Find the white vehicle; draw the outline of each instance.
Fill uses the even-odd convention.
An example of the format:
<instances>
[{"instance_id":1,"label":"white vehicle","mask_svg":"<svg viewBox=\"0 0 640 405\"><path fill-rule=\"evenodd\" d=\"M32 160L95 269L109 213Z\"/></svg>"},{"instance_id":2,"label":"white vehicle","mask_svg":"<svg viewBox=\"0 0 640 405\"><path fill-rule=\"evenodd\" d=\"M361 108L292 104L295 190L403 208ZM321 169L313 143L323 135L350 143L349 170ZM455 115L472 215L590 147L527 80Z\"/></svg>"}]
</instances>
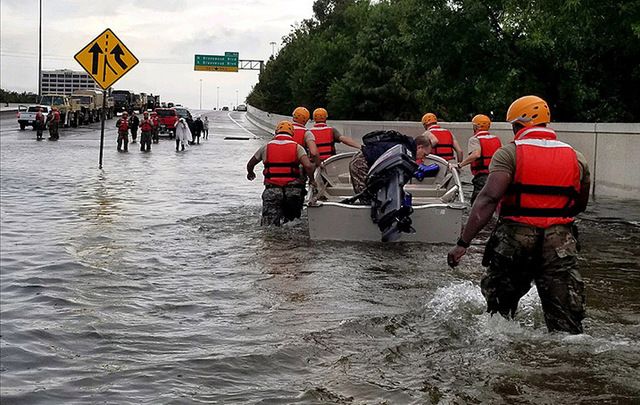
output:
<instances>
[{"instance_id":1,"label":"white vehicle","mask_svg":"<svg viewBox=\"0 0 640 405\"><path fill-rule=\"evenodd\" d=\"M244 104L239 104L236 109L238 111L247 111L247 106Z\"/></svg>"},{"instance_id":2,"label":"white vehicle","mask_svg":"<svg viewBox=\"0 0 640 405\"><path fill-rule=\"evenodd\" d=\"M42 109L42 114L46 116L48 114L51 107L44 105L33 105L29 106L21 105L18 107L17 120L21 130L23 130L28 126L32 126L35 131L35 117L38 109Z\"/></svg>"}]
</instances>

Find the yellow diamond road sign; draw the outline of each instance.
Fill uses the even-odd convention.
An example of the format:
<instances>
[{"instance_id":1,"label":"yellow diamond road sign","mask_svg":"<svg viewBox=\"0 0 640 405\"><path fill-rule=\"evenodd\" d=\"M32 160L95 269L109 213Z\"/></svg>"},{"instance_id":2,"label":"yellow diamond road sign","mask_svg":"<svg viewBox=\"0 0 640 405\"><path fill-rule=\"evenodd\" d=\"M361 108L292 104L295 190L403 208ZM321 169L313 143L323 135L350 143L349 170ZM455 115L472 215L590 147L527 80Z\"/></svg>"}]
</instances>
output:
<instances>
[{"instance_id":1,"label":"yellow diamond road sign","mask_svg":"<svg viewBox=\"0 0 640 405\"><path fill-rule=\"evenodd\" d=\"M107 29L81 50L74 57L80 64L93 78L102 89L106 90L136 65L140 62L109 28Z\"/></svg>"}]
</instances>

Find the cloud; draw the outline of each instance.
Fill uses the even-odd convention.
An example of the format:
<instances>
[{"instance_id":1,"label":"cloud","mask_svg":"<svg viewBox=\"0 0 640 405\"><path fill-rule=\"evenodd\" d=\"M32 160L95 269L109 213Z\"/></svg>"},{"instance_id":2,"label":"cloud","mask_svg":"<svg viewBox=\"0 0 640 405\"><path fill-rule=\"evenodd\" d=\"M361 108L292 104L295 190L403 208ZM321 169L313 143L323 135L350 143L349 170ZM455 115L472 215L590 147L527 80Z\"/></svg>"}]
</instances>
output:
<instances>
[{"instance_id":1,"label":"cloud","mask_svg":"<svg viewBox=\"0 0 640 405\"><path fill-rule=\"evenodd\" d=\"M240 103L257 80L257 72L217 73L193 71L193 54L222 54L226 51L239 51L241 59L268 59L272 50L270 42L274 41L279 45L283 36L289 33L293 24L311 17L313 0L223 0L207 1L185 0L131 0L113 1L60 0L55 2L43 1L43 69L80 69L72 56L106 28L111 28L142 62L116 84L115 88L129 88L135 91L159 94L180 103L195 106L199 103L199 83L203 79L203 102L213 106L217 99L217 88L220 87L220 98L230 105L235 105L237 89ZM4 89L35 91L37 87L38 17L37 1L1 0L0 5L0 23L1 85Z\"/></svg>"}]
</instances>

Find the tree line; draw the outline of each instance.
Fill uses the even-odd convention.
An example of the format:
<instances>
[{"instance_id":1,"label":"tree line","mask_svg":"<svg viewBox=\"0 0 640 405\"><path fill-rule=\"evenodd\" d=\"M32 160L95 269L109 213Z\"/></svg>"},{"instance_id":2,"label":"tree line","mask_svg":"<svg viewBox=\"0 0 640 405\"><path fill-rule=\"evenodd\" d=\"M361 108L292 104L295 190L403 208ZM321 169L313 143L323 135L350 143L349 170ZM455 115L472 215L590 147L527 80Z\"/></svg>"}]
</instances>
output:
<instances>
[{"instance_id":1,"label":"tree line","mask_svg":"<svg viewBox=\"0 0 640 405\"><path fill-rule=\"evenodd\" d=\"M37 100L37 94L29 92L24 92L20 93L13 91L8 91L0 88L0 103L24 103L35 104Z\"/></svg>"},{"instance_id":2,"label":"tree line","mask_svg":"<svg viewBox=\"0 0 640 405\"><path fill-rule=\"evenodd\" d=\"M504 120L506 109L515 98L529 94L541 96L550 104L553 121L576 122L639 122L640 116L640 0L536 0L527 2L510 0L316 0L313 6L314 16L297 24L283 40L282 47L276 57L270 58L248 98L250 104L264 110L287 115L297 106L326 107L333 119L390 120L418 120L424 112L431 111L444 121L466 121L477 113L492 114L496 120Z\"/></svg>"}]
</instances>

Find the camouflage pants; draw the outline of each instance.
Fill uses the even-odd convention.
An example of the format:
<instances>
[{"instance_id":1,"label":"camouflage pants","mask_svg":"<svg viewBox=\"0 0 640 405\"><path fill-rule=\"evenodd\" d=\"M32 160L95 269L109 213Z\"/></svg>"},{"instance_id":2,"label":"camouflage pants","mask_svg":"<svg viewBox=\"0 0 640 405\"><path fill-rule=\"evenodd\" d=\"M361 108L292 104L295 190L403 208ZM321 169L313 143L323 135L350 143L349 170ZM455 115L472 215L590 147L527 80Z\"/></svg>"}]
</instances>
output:
<instances>
[{"instance_id":1,"label":"camouflage pants","mask_svg":"<svg viewBox=\"0 0 640 405\"><path fill-rule=\"evenodd\" d=\"M482 173L484 174L478 174L472 178L472 183L474 187L470 202L472 206L474 202L478 195L485 185L488 177L488 174Z\"/></svg>"},{"instance_id":2,"label":"camouflage pants","mask_svg":"<svg viewBox=\"0 0 640 405\"><path fill-rule=\"evenodd\" d=\"M572 231L571 225L556 225L546 229L537 228L512 222L500 221L486 246L483 265L488 266L487 273L481 283L481 290L487 302L487 312L493 314L498 312L506 318L514 316L520 299L530 290L533 281L536 285L544 313L545 322L549 331L563 331L575 334L583 332L581 321L584 317L584 286L577 268L577 242Z\"/></svg>"},{"instance_id":3,"label":"camouflage pants","mask_svg":"<svg viewBox=\"0 0 640 405\"><path fill-rule=\"evenodd\" d=\"M362 152L358 152L352 159L349 165L350 176L353 189L356 195L360 193L366 189L366 179L369 167L364 156ZM364 196L360 198L361 203L368 204L372 201L370 196Z\"/></svg>"},{"instance_id":4,"label":"camouflage pants","mask_svg":"<svg viewBox=\"0 0 640 405\"><path fill-rule=\"evenodd\" d=\"M300 218L306 193L303 185L294 185L282 187L267 185L262 195L263 204L261 225L272 225L279 226L283 223L289 222L296 218Z\"/></svg>"}]
</instances>

